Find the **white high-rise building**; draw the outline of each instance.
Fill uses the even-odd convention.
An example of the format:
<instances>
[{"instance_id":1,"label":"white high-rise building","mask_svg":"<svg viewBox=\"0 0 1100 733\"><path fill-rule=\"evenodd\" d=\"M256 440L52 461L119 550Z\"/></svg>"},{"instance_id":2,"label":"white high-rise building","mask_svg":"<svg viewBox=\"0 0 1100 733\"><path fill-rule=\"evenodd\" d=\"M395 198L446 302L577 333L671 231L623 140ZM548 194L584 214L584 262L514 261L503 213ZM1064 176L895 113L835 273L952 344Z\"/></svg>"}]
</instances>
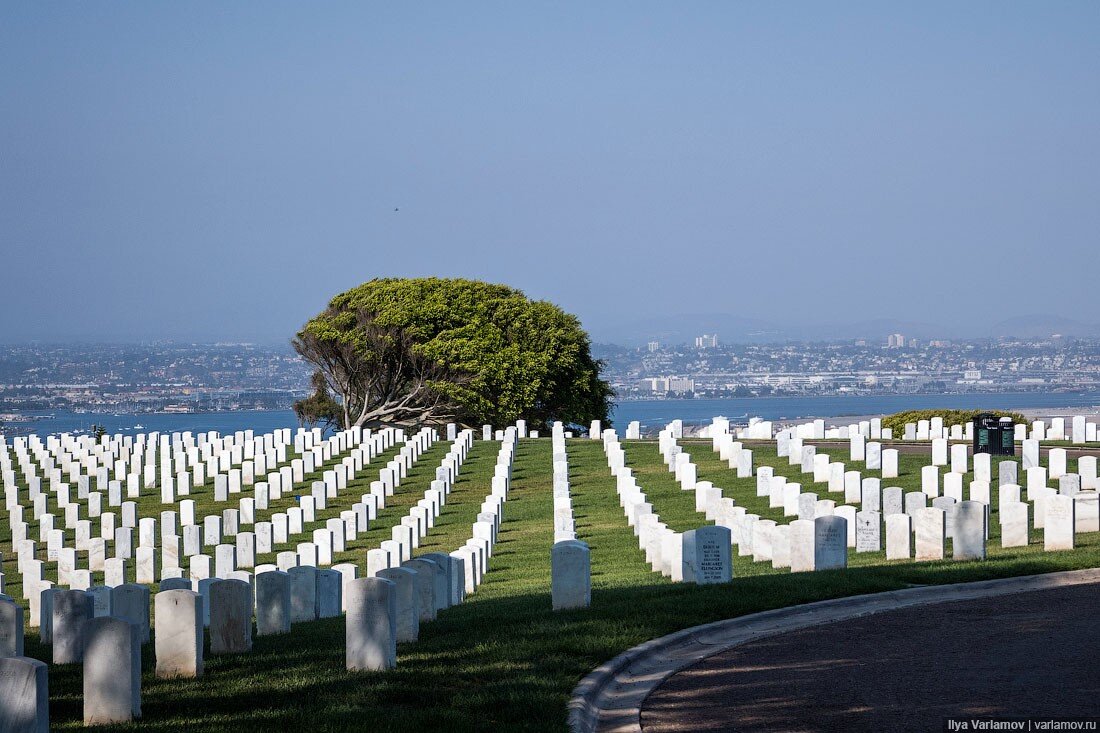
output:
<instances>
[{"instance_id":1,"label":"white high-rise building","mask_svg":"<svg viewBox=\"0 0 1100 733\"><path fill-rule=\"evenodd\" d=\"M702 336L696 337L695 342L696 348L717 348L717 334L712 335L704 334Z\"/></svg>"},{"instance_id":2,"label":"white high-rise building","mask_svg":"<svg viewBox=\"0 0 1100 733\"><path fill-rule=\"evenodd\" d=\"M694 392L694 379L671 376L667 379L668 391L676 393Z\"/></svg>"}]
</instances>

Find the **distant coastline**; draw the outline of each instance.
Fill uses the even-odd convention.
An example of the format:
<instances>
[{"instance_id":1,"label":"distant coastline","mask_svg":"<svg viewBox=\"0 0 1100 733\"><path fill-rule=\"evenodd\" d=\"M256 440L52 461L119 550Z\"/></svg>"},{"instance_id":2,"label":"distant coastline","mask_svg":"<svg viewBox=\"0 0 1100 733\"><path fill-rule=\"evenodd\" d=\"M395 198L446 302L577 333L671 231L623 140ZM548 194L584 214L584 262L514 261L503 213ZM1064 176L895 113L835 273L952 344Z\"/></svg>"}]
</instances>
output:
<instances>
[{"instance_id":1,"label":"distant coastline","mask_svg":"<svg viewBox=\"0 0 1100 733\"><path fill-rule=\"evenodd\" d=\"M841 395L798 397L785 396L767 397L638 400L624 401L617 406L615 422L628 418L642 420L639 415L657 420L671 414L687 420L687 415L695 415L702 419L717 415L740 415L746 413L766 419L834 418L852 415L888 414L907 409L985 409L1044 410L1093 408L1100 405L1100 390L1072 392L980 392L920 393L893 395Z\"/></svg>"},{"instance_id":2,"label":"distant coastline","mask_svg":"<svg viewBox=\"0 0 1100 733\"><path fill-rule=\"evenodd\" d=\"M757 400L762 399L779 400L830 399L843 399L856 397L877 399L898 398L949 397L969 397L978 396L995 398L999 396L1008 395L1016 397L1023 395L1038 395L1044 397L1058 395L1066 396L1075 395L1100 395L1100 391L1080 388L1057 387L1053 388L991 390L952 390L904 392L882 392L853 390L849 391L824 394L801 395L795 394L781 394L737 397L721 396L676 396L658 395L646 396L630 395L617 398L618 403L708 400Z\"/></svg>"},{"instance_id":3,"label":"distant coastline","mask_svg":"<svg viewBox=\"0 0 1100 733\"><path fill-rule=\"evenodd\" d=\"M613 426L623 431L629 422L636 420L644 427L661 426L674 419L681 419L687 424L702 424L717 416L740 418L744 416L780 421L815 419L838 420L893 413L907 409L1009 409L1022 412L1030 417L1064 414L1100 415L1100 391L1082 392L962 393L864 396L766 397L749 398L626 400L617 405L612 417ZM95 424L102 426L110 433L134 434L140 432L199 432L216 431L224 434L251 429L261 433L277 429L298 427L298 420L292 410L234 410L189 413L149 412L123 414L57 411L17 413L23 419L6 421L0 428L0 433L11 436L35 433L44 435L62 433L87 434Z\"/></svg>"}]
</instances>

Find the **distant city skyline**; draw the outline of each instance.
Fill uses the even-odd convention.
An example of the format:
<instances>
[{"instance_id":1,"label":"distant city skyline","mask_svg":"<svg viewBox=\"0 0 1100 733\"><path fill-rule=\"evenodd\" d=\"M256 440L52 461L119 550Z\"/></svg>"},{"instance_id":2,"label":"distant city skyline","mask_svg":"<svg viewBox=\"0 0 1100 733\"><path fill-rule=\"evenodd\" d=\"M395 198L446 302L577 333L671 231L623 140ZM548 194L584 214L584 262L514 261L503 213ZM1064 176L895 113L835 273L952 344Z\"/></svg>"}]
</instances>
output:
<instances>
[{"instance_id":1,"label":"distant city skyline","mask_svg":"<svg viewBox=\"0 0 1100 733\"><path fill-rule=\"evenodd\" d=\"M656 348L595 345L593 354L604 362L604 373L620 401L655 397L738 398L751 396L939 393L950 391L1000 393L1034 391L1082 393L1100 388L1100 339L1065 340L1025 340L997 343L967 341L921 342L909 338L901 349L884 342L851 341L836 343L666 345ZM0 422L36 411L85 410L100 413L192 413L228 410L286 409L309 391L312 366L301 360L287 347L158 345L43 346L0 347Z\"/></svg>"},{"instance_id":2,"label":"distant city skyline","mask_svg":"<svg viewBox=\"0 0 1100 733\"><path fill-rule=\"evenodd\" d=\"M1042 312L1093 325L1100 206L1100 97L1092 93L1100 68L1095 42L1100 3L801 3L327 4L323 9L292 3L111 4L8 3L0 13L0 88L6 111L0 118L0 264L5 274L0 305L0 341L184 339L273 343L287 339L336 293L380 275L469 277L510 284L577 314L596 340L621 341L632 322L661 321L692 313L727 313L795 334L880 319L931 324L977 336L1004 320ZM689 330L734 339L745 328L685 322ZM665 337L642 332L637 343Z\"/></svg>"},{"instance_id":3,"label":"distant city skyline","mask_svg":"<svg viewBox=\"0 0 1100 733\"><path fill-rule=\"evenodd\" d=\"M1092 339L1100 338L1100 325L1047 314L1036 314L991 324L971 322L949 325L908 322L885 318L872 321L826 324L818 322L790 323L750 321L735 315L707 315L668 315L650 320L626 321L594 330L589 334L593 342L632 347L647 347L651 350L668 346L714 347L720 344L758 344L796 342L848 342L863 340L894 346L894 338L901 336L906 344L913 339L926 342L999 338L1043 339L1055 336ZM129 336L106 337L89 334L79 337L0 339L0 346L35 344L50 345L152 344L217 346L248 345L267 347L284 346L289 349L296 327L290 333L269 338L222 339L209 337ZM717 329L726 320L728 328ZM899 327L904 327L904 333L896 332Z\"/></svg>"}]
</instances>

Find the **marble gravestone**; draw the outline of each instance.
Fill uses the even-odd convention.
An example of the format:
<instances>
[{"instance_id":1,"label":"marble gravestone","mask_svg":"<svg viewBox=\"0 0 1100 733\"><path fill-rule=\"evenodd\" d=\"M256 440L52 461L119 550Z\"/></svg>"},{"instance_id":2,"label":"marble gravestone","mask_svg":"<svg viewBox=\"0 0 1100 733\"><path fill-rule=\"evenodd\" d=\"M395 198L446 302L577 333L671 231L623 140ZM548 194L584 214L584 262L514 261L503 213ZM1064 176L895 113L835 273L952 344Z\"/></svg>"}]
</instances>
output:
<instances>
[{"instance_id":1,"label":"marble gravestone","mask_svg":"<svg viewBox=\"0 0 1100 733\"><path fill-rule=\"evenodd\" d=\"M38 660L21 656L0 658L0 730L9 733L49 733L48 665Z\"/></svg>"},{"instance_id":2,"label":"marble gravestone","mask_svg":"<svg viewBox=\"0 0 1100 733\"><path fill-rule=\"evenodd\" d=\"M128 722L141 716L141 654L140 629L124 619L113 617L98 617L88 622L83 660L84 725L97 725Z\"/></svg>"},{"instance_id":3,"label":"marble gravestone","mask_svg":"<svg viewBox=\"0 0 1100 733\"><path fill-rule=\"evenodd\" d=\"M693 582L700 585L707 584L726 583L732 579L732 537L729 528L715 525L709 525L682 533L682 562L684 582Z\"/></svg>"},{"instance_id":4,"label":"marble gravestone","mask_svg":"<svg viewBox=\"0 0 1100 733\"><path fill-rule=\"evenodd\" d=\"M862 479L860 492L861 492L860 504L863 510L881 512L881 480L877 478L869 477Z\"/></svg>"},{"instance_id":5,"label":"marble gravestone","mask_svg":"<svg viewBox=\"0 0 1100 733\"><path fill-rule=\"evenodd\" d=\"M905 508L904 512L912 516L920 509L926 507L928 502L928 496L922 492L907 492L904 497Z\"/></svg>"},{"instance_id":6,"label":"marble gravestone","mask_svg":"<svg viewBox=\"0 0 1100 733\"><path fill-rule=\"evenodd\" d=\"M855 524L856 520L857 508L849 505L842 505L834 507L833 515L841 517L845 520L846 524L847 535L846 539L847 547L854 548L856 543L856 529Z\"/></svg>"},{"instance_id":7,"label":"marble gravestone","mask_svg":"<svg viewBox=\"0 0 1100 733\"><path fill-rule=\"evenodd\" d=\"M342 610L342 598L343 576L339 571L328 569L323 569L318 572L318 618L331 618L339 616Z\"/></svg>"},{"instance_id":8,"label":"marble gravestone","mask_svg":"<svg viewBox=\"0 0 1100 733\"><path fill-rule=\"evenodd\" d=\"M24 657L24 614L22 605L6 599L0 599L0 658L17 657Z\"/></svg>"},{"instance_id":9,"label":"marble gravestone","mask_svg":"<svg viewBox=\"0 0 1100 733\"><path fill-rule=\"evenodd\" d=\"M149 616L150 604L149 589L146 585L132 584L124 584L111 589L111 611L110 615L125 619L133 624L138 630L141 643L149 641Z\"/></svg>"},{"instance_id":10,"label":"marble gravestone","mask_svg":"<svg viewBox=\"0 0 1100 733\"><path fill-rule=\"evenodd\" d=\"M156 633L155 638L156 662L156 677L161 678L192 678L201 677L203 673L203 651L204 639L203 598L196 592L184 588L158 592L154 599Z\"/></svg>"},{"instance_id":11,"label":"marble gravestone","mask_svg":"<svg viewBox=\"0 0 1100 733\"><path fill-rule=\"evenodd\" d=\"M463 559L439 552L421 554L422 559L433 561L443 569L442 577L443 587L442 591L437 592L437 612L461 603L464 597L463 566Z\"/></svg>"},{"instance_id":12,"label":"marble gravestone","mask_svg":"<svg viewBox=\"0 0 1100 733\"><path fill-rule=\"evenodd\" d=\"M806 572L815 570L815 519L799 519L789 523L790 563L791 572Z\"/></svg>"},{"instance_id":13,"label":"marble gravestone","mask_svg":"<svg viewBox=\"0 0 1100 733\"><path fill-rule=\"evenodd\" d=\"M555 543L551 548L551 591L552 609L556 611L588 607L591 601L590 552L587 543L577 540L566 540Z\"/></svg>"},{"instance_id":14,"label":"marble gravestone","mask_svg":"<svg viewBox=\"0 0 1100 733\"><path fill-rule=\"evenodd\" d=\"M904 498L904 491L901 487L891 486L882 490L882 514L887 517L893 514L898 514L905 513Z\"/></svg>"},{"instance_id":15,"label":"marble gravestone","mask_svg":"<svg viewBox=\"0 0 1100 733\"><path fill-rule=\"evenodd\" d=\"M1018 490L1017 493L1017 500L1012 502L1002 501L999 507L999 516L1001 528L1001 547L1020 547L1029 545L1029 505L1023 502L1018 501Z\"/></svg>"},{"instance_id":16,"label":"marble gravestone","mask_svg":"<svg viewBox=\"0 0 1100 733\"><path fill-rule=\"evenodd\" d=\"M816 514L816 508L818 497L817 493L801 493L797 495L798 506L797 517L800 519L813 519Z\"/></svg>"},{"instance_id":17,"label":"marble gravestone","mask_svg":"<svg viewBox=\"0 0 1100 733\"><path fill-rule=\"evenodd\" d=\"M897 478L899 473L898 468L898 449L883 449L881 457L881 478Z\"/></svg>"},{"instance_id":18,"label":"marble gravestone","mask_svg":"<svg viewBox=\"0 0 1100 733\"><path fill-rule=\"evenodd\" d=\"M772 565L774 569L790 568L790 526L789 525L777 525L772 531L773 539Z\"/></svg>"},{"instance_id":19,"label":"marble gravestone","mask_svg":"<svg viewBox=\"0 0 1100 733\"><path fill-rule=\"evenodd\" d=\"M249 583L242 580L227 579L214 582L210 588L210 651L212 655L245 653L252 650L252 592Z\"/></svg>"},{"instance_id":20,"label":"marble gravestone","mask_svg":"<svg viewBox=\"0 0 1100 733\"><path fill-rule=\"evenodd\" d=\"M435 563L416 558L403 563L402 567L413 572L418 599L419 622L433 621L436 617L436 609L435 596L436 590L435 575L438 569Z\"/></svg>"},{"instance_id":21,"label":"marble gravestone","mask_svg":"<svg viewBox=\"0 0 1100 733\"><path fill-rule=\"evenodd\" d=\"M957 504L954 514L954 524L952 538L953 560L984 560L986 556L986 529L987 513L985 504L977 501L964 501Z\"/></svg>"},{"instance_id":22,"label":"marble gravestone","mask_svg":"<svg viewBox=\"0 0 1100 733\"><path fill-rule=\"evenodd\" d=\"M921 490L930 498L934 498L940 494L940 480L939 467L934 465L921 467Z\"/></svg>"},{"instance_id":23,"label":"marble gravestone","mask_svg":"<svg viewBox=\"0 0 1100 733\"><path fill-rule=\"evenodd\" d=\"M937 507L922 507L913 512L915 543L915 559L919 561L926 560L942 560L944 556L944 551L946 532L946 516L944 510Z\"/></svg>"},{"instance_id":24,"label":"marble gravestone","mask_svg":"<svg viewBox=\"0 0 1100 733\"><path fill-rule=\"evenodd\" d=\"M1040 466L1040 447L1039 440L1035 439L1025 439L1022 443L1022 466L1025 471L1029 468Z\"/></svg>"},{"instance_id":25,"label":"marble gravestone","mask_svg":"<svg viewBox=\"0 0 1100 733\"><path fill-rule=\"evenodd\" d=\"M1075 518L1076 502L1073 496L1054 494L1045 498L1044 535L1044 547L1045 551L1062 550L1072 550L1075 546Z\"/></svg>"},{"instance_id":26,"label":"marble gravestone","mask_svg":"<svg viewBox=\"0 0 1100 733\"><path fill-rule=\"evenodd\" d=\"M907 560L911 558L912 524L912 516L902 513L896 513L885 516L886 538L886 556L887 560L903 559Z\"/></svg>"},{"instance_id":27,"label":"marble gravestone","mask_svg":"<svg viewBox=\"0 0 1100 733\"><path fill-rule=\"evenodd\" d=\"M288 572L276 570L260 572L255 578L255 600L256 632L259 636L289 633L292 619L291 590L291 578Z\"/></svg>"},{"instance_id":28,"label":"marble gravestone","mask_svg":"<svg viewBox=\"0 0 1100 733\"><path fill-rule=\"evenodd\" d=\"M76 590L60 590L53 593L52 610L52 624L51 629L53 650L52 657L53 664L67 664L81 662L83 655L85 626L94 616L93 598L84 591Z\"/></svg>"},{"instance_id":29,"label":"marble gravestone","mask_svg":"<svg viewBox=\"0 0 1100 733\"><path fill-rule=\"evenodd\" d=\"M867 470L882 470L882 448L881 443L875 442L867 442L865 448L865 461Z\"/></svg>"},{"instance_id":30,"label":"marble gravestone","mask_svg":"<svg viewBox=\"0 0 1100 733\"><path fill-rule=\"evenodd\" d=\"M290 577L291 589L291 621L295 623L305 621L311 621L317 619L317 601L318 571L316 567L310 566L294 566L287 571Z\"/></svg>"},{"instance_id":31,"label":"marble gravestone","mask_svg":"<svg viewBox=\"0 0 1100 733\"><path fill-rule=\"evenodd\" d=\"M814 569L819 570L847 568L847 522L843 517L837 516L817 517L814 521Z\"/></svg>"},{"instance_id":32,"label":"marble gravestone","mask_svg":"<svg viewBox=\"0 0 1100 733\"><path fill-rule=\"evenodd\" d=\"M879 512L864 510L855 514L855 530L856 534L855 548L857 552L876 552L881 550L881 516Z\"/></svg>"},{"instance_id":33,"label":"marble gravestone","mask_svg":"<svg viewBox=\"0 0 1100 733\"><path fill-rule=\"evenodd\" d=\"M381 671L396 668L397 630L396 583L380 577L366 577L350 580L347 585L346 642L346 668L350 671Z\"/></svg>"},{"instance_id":34,"label":"marble gravestone","mask_svg":"<svg viewBox=\"0 0 1100 733\"><path fill-rule=\"evenodd\" d=\"M395 584L397 642L417 641L419 634L419 595L415 571L402 567L394 567L379 571L376 577L391 581Z\"/></svg>"}]
</instances>

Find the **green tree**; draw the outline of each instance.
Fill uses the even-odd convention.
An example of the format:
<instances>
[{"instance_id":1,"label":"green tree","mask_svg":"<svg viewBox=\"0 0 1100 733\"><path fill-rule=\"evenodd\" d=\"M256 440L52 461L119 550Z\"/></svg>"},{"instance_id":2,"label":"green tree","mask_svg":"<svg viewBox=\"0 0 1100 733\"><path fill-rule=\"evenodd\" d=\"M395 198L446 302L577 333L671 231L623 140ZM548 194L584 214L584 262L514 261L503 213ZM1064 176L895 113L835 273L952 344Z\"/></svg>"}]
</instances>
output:
<instances>
[{"instance_id":1,"label":"green tree","mask_svg":"<svg viewBox=\"0 0 1100 733\"><path fill-rule=\"evenodd\" d=\"M339 405L341 425L418 424L453 420L465 425L491 424L502 425L524 417L532 427L543 427L554 420L582 424L597 418L607 422L613 390L600 376L603 364L591 356L589 339L576 317L547 302L530 300L521 292L510 287L462 279L376 279L333 297L327 309L306 323L292 343L297 352L314 366Z\"/></svg>"},{"instance_id":2,"label":"green tree","mask_svg":"<svg viewBox=\"0 0 1100 733\"><path fill-rule=\"evenodd\" d=\"M333 397L323 374L318 370L311 377L313 392L310 396L294 403L293 409L301 425L311 429L318 424L325 427L342 425L342 408Z\"/></svg>"}]
</instances>

